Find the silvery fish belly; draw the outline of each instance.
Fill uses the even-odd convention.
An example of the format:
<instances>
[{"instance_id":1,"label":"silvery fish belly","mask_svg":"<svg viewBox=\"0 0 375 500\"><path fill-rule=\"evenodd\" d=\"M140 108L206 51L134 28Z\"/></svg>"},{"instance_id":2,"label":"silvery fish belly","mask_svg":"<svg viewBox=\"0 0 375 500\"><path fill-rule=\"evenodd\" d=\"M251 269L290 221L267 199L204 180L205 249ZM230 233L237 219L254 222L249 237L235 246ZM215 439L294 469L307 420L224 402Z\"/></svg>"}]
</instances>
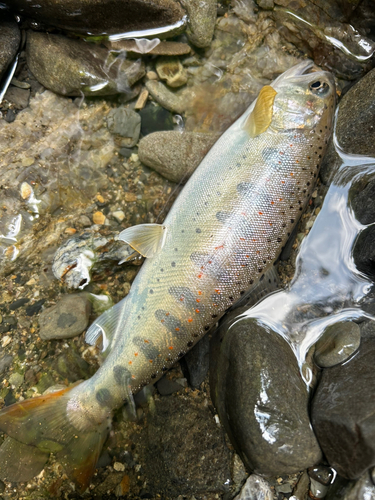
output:
<instances>
[{"instance_id":1,"label":"silvery fish belly","mask_svg":"<svg viewBox=\"0 0 375 500\"><path fill-rule=\"evenodd\" d=\"M158 379L175 361L189 350L247 290L259 281L278 256L311 194L331 131L335 100L335 88L332 76L326 72L316 71L311 62L305 61L284 73L270 85L263 88L255 103L224 133L199 166L172 207L163 225L146 225L124 231L123 239L148 257L126 298L99 318L88 331L87 338L93 344L102 334L106 359L102 366L91 379L62 393L59 399L54 392L53 400L36 403L36 399L22 403L22 416L17 404L0 412L0 429L28 443L43 439L57 441L65 446L60 459L68 468L73 479L83 488L87 485L105 436L111 411L126 402L131 403L131 395L147 384ZM36 425L43 420L43 428L30 437L21 429L25 412ZM69 431L76 436L75 449L69 439ZM53 415L48 426L48 413Z\"/></svg>"}]
</instances>

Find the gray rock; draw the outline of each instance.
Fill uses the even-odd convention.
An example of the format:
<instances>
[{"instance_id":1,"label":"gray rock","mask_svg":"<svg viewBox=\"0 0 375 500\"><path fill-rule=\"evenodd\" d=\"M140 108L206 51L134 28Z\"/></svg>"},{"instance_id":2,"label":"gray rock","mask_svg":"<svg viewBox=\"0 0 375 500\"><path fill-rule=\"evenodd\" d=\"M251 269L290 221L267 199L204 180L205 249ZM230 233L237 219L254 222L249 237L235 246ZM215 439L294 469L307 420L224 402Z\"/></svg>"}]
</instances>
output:
<instances>
[{"instance_id":1,"label":"gray rock","mask_svg":"<svg viewBox=\"0 0 375 500\"><path fill-rule=\"evenodd\" d=\"M240 494L235 497L234 500L273 500L273 493L265 479L255 474L249 476L241 490Z\"/></svg>"},{"instance_id":2,"label":"gray rock","mask_svg":"<svg viewBox=\"0 0 375 500\"><path fill-rule=\"evenodd\" d=\"M71 347L65 352L58 357L53 365L54 370L65 380L66 379L72 383L76 382L80 380L89 378L93 373L91 369L89 364L79 356L79 354L75 351L73 346L69 346Z\"/></svg>"},{"instance_id":3,"label":"gray rock","mask_svg":"<svg viewBox=\"0 0 375 500\"><path fill-rule=\"evenodd\" d=\"M159 392L162 396L166 396L182 390L183 389L182 385L177 382L173 380L168 379L165 375L157 382L156 386Z\"/></svg>"},{"instance_id":4,"label":"gray rock","mask_svg":"<svg viewBox=\"0 0 375 500\"><path fill-rule=\"evenodd\" d=\"M367 472L357 481L347 481L339 477L334 482L324 500L373 500L375 497L375 487L370 478L370 474Z\"/></svg>"},{"instance_id":5,"label":"gray rock","mask_svg":"<svg viewBox=\"0 0 375 500\"><path fill-rule=\"evenodd\" d=\"M3 19L0 23L0 79L8 67L15 57L19 47L21 39L21 35L17 23L11 20L7 21L2 14Z\"/></svg>"},{"instance_id":6,"label":"gray rock","mask_svg":"<svg viewBox=\"0 0 375 500\"><path fill-rule=\"evenodd\" d=\"M72 294L63 296L61 300L55 305L43 311L40 315L39 320L40 330L39 334L41 338L45 340L66 338L70 338L81 334L86 328L88 324L91 308L91 304L85 295Z\"/></svg>"},{"instance_id":7,"label":"gray rock","mask_svg":"<svg viewBox=\"0 0 375 500\"><path fill-rule=\"evenodd\" d=\"M130 148L136 145L139 138L141 127L141 119L140 115L131 109L121 106L110 111L107 118L108 128L111 133L119 135L124 138L121 141L121 146Z\"/></svg>"},{"instance_id":8,"label":"gray rock","mask_svg":"<svg viewBox=\"0 0 375 500\"><path fill-rule=\"evenodd\" d=\"M21 386L24 380L24 377L21 373L15 372L11 374L9 378L9 383L17 389L18 388Z\"/></svg>"},{"instance_id":9,"label":"gray rock","mask_svg":"<svg viewBox=\"0 0 375 500\"><path fill-rule=\"evenodd\" d=\"M145 72L144 63L140 60L131 60L119 58L114 59L108 50L92 43L72 39L62 36L29 31L27 37L26 53L28 66L37 80L47 88L59 94L70 96L93 95L110 95L127 92L134 83L144 76Z\"/></svg>"},{"instance_id":10,"label":"gray rock","mask_svg":"<svg viewBox=\"0 0 375 500\"><path fill-rule=\"evenodd\" d=\"M154 80L150 80L146 82L146 87L152 96L161 106L170 111L178 113L184 113L187 103L181 95L177 95L168 89L163 83Z\"/></svg>"},{"instance_id":11,"label":"gray rock","mask_svg":"<svg viewBox=\"0 0 375 500\"><path fill-rule=\"evenodd\" d=\"M168 131L150 134L143 138L139 144L138 154L141 162L155 170L168 179L175 182L186 182L218 138L221 134L206 134L190 132Z\"/></svg>"},{"instance_id":12,"label":"gray rock","mask_svg":"<svg viewBox=\"0 0 375 500\"><path fill-rule=\"evenodd\" d=\"M371 278L375 278L375 227L371 225L361 232L355 243L353 251L353 256L355 264L358 270Z\"/></svg>"},{"instance_id":13,"label":"gray rock","mask_svg":"<svg viewBox=\"0 0 375 500\"><path fill-rule=\"evenodd\" d=\"M23 89L10 85L7 90L5 94L4 99L13 104L15 108L19 110L25 109L28 105L30 96L30 89Z\"/></svg>"},{"instance_id":14,"label":"gray rock","mask_svg":"<svg viewBox=\"0 0 375 500\"><path fill-rule=\"evenodd\" d=\"M0 461L2 465L0 472L0 478L7 481L18 482L23 482L31 480L35 476L40 473L49 457L49 453L43 452L36 447L27 445L8 437L0 447Z\"/></svg>"},{"instance_id":15,"label":"gray rock","mask_svg":"<svg viewBox=\"0 0 375 500\"><path fill-rule=\"evenodd\" d=\"M360 327L354 322L349 321L336 323L328 327L316 344L314 356L315 362L322 368L333 366L346 360L359 348L361 338Z\"/></svg>"},{"instance_id":16,"label":"gray rock","mask_svg":"<svg viewBox=\"0 0 375 500\"><path fill-rule=\"evenodd\" d=\"M321 452L311 427L308 414L309 395L301 377L297 361L292 350L285 340L276 333L257 324L254 320L244 319L234 324L223 338L217 363L216 383L210 387L212 397L222 423L227 431L232 443L249 470L264 475L277 475L297 472L315 464L321 459Z\"/></svg>"},{"instance_id":17,"label":"gray rock","mask_svg":"<svg viewBox=\"0 0 375 500\"><path fill-rule=\"evenodd\" d=\"M206 334L180 361L180 363L189 383L193 387L199 387L206 377L209 369L209 336Z\"/></svg>"},{"instance_id":18,"label":"gray rock","mask_svg":"<svg viewBox=\"0 0 375 500\"><path fill-rule=\"evenodd\" d=\"M375 70L372 70L366 75L345 94L340 103L336 124L336 133L338 144L346 153L370 156L375 157L375 127L372 126L375 120ZM335 150L331 139L331 142L322 163L320 174L324 183L329 185L342 162Z\"/></svg>"},{"instance_id":19,"label":"gray rock","mask_svg":"<svg viewBox=\"0 0 375 500\"><path fill-rule=\"evenodd\" d=\"M176 23L182 19L184 12L179 3L172 0L127 0L125 9L123 0L67 0L63 2L59 0L38 0L38 8L27 0L4 0L3 3L31 18L38 22L77 32L96 35L120 33L168 26ZM172 35L177 30L171 30Z\"/></svg>"},{"instance_id":20,"label":"gray rock","mask_svg":"<svg viewBox=\"0 0 375 500\"><path fill-rule=\"evenodd\" d=\"M362 180L367 183L363 186L363 182L359 182L357 186L353 186L352 190L355 189L356 191L351 201L351 205L354 211L356 217L359 222L364 225L370 224L375 222L375 204L373 203L375 196L375 179L370 179L370 182L366 177ZM375 147L373 151L375 153Z\"/></svg>"},{"instance_id":21,"label":"gray rock","mask_svg":"<svg viewBox=\"0 0 375 500\"><path fill-rule=\"evenodd\" d=\"M190 42L196 46L202 48L210 46L214 31L217 14L217 0L183 0L182 4L187 11L189 19L187 29L187 35Z\"/></svg>"},{"instance_id":22,"label":"gray rock","mask_svg":"<svg viewBox=\"0 0 375 500\"><path fill-rule=\"evenodd\" d=\"M11 366L13 358L11 355L3 355L0 359L0 375L3 373Z\"/></svg>"},{"instance_id":23,"label":"gray rock","mask_svg":"<svg viewBox=\"0 0 375 500\"><path fill-rule=\"evenodd\" d=\"M375 338L363 339L357 354L347 363L324 370L323 374L312 403L312 418L313 426L322 449L330 466L334 468L340 476L350 479L357 479L369 468L375 464L375 427L374 423L375 407L375 373L373 369L373 362L375 354Z\"/></svg>"},{"instance_id":24,"label":"gray rock","mask_svg":"<svg viewBox=\"0 0 375 500\"><path fill-rule=\"evenodd\" d=\"M137 453L146 475L148 484L152 485L154 492L164 492L163 497L176 498L180 495L198 494L202 492L224 493L229 490L230 476L230 453L225 443L222 429L216 424L212 414L206 402L191 398L187 398L185 394L180 395L176 394L155 401L155 407L153 412L147 415L147 426L143 433L143 447L137 447Z\"/></svg>"}]
</instances>

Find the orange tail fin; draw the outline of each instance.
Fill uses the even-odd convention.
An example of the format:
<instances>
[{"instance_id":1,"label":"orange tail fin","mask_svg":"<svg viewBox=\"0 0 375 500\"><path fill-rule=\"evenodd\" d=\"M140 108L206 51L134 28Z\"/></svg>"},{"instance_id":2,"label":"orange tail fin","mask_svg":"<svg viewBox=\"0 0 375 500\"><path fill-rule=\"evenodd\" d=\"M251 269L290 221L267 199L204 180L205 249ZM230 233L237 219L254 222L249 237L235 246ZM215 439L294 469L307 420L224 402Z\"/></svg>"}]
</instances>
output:
<instances>
[{"instance_id":1,"label":"orange tail fin","mask_svg":"<svg viewBox=\"0 0 375 500\"><path fill-rule=\"evenodd\" d=\"M69 478L75 482L81 493L86 489L95 470L96 464L108 431L108 421L87 432L79 432L69 421L67 413L67 404L70 398L70 392L73 387L65 389L14 404L0 411L0 429L14 439L22 443L36 447L40 450L55 453L57 460L62 463ZM7 477L9 481L21 481L17 477Z\"/></svg>"}]
</instances>

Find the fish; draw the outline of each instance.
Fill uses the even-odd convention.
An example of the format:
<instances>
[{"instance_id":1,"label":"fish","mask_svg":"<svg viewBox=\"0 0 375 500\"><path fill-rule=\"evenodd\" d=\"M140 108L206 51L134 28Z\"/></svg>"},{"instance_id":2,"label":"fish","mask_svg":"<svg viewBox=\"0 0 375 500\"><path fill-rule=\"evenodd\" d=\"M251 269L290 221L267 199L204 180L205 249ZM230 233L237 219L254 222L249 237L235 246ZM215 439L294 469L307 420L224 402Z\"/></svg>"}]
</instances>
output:
<instances>
[{"instance_id":1,"label":"fish","mask_svg":"<svg viewBox=\"0 0 375 500\"><path fill-rule=\"evenodd\" d=\"M202 161L174 203L163 224L141 224L124 230L119 237L146 258L127 296L97 319L86 332L86 341L92 345L102 339L104 363L91 378L76 385L14 404L0 410L0 431L21 442L53 453L82 493L88 486L110 427L113 411L125 404L129 411L134 410L133 395L146 385L156 381L207 333L230 308L263 279L274 263L302 213L312 192L332 128L335 105L335 83L332 75L315 67L312 61L307 60L287 70L270 85L264 86L254 102L244 113L218 140Z\"/></svg>"}]
</instances>

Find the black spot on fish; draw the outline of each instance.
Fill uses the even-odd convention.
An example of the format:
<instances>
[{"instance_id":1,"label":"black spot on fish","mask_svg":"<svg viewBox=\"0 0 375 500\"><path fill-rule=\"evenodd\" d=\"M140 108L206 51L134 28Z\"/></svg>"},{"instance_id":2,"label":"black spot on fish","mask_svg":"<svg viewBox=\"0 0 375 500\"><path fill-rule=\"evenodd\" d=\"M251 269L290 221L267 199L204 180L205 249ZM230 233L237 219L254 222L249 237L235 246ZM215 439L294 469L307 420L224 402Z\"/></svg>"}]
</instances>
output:
<instances>
[{"instance_id":1,"label":"black spot on fish","mask_svg":"<svg viewBox=\"0 0 375 500\"><path fill-rule=\"evenodd\" d=\"M242 182L238 184L236 188L239 194L244 196L249 194L250 193L252 188L253 188L253 184L244 182Z\"/></svg>"},{"instance_id":2,"label":"black spot on fish","mask_svg":"<svg viewBox=\"0 0 375 500\"><path fill-rule=\"evenodd\" d=\"M231 213L229 212L224 211L220 211L216 213L216 217L218 221L224 224L227 223L228 219L231 217Z\"/></svg>"},{"instance_id":3,"label":"black spot on fish","mask_svg":"<svg viewBox=\"0 0 375 500\"><path fill-rule=\"evenodd\" d=\"M193 341L189 341L187 344L187 347L192 347L193 345Z\"/></svg>"},{"instance_id":4,"label":"black spot on fish","mask_svg":"<svg viewBox=\"0 0 375 500\"><path fill-rule=\"evenodd\" d=\"M263 159L266 164L275 168L280 168L281 166L279 162L280 160L278 154L278 150L274 148L271 147L267 147L263 149L262 154ZM283 160L285 159L284 157Z\"/></svg>"},{"instance_id":5,"label":"black spot on fish","mask_svg":"<svg viewBox=\"0 0 375 500\"><path fill-rule=\"evenodd\" d=\"M96 399L102 407L103 406L109 406L111 401L111 394L109 390L105 388L103 388L96 392Z\"/></svg>"},{"instance_id":6,"label":"black spot on fish","mask_svg":"<svg viewBox=\"0 0 375 500\"><path fill-rule=\"evenodd\" d=\"M159 353L159 351L155 346L151 340L149 340L145 341L145 339L140 337L135 337L133 340L133 344L140 350L141 350L144 355L148 359L154 360L157 356Z\"/></svg>"},{"instance_id":7,"label":"black spot on fish","mask_svg":"<svg viewBox=\"0 0 375 500\"><path fill-rule=\"evenodd\" d=\"M201 229L200 228L196 228L196 233L199 233L197 234L201 233Z\"/></svg>"},{"instance_id":8,"label":"black spot on fish","mask_svg":"<svg viewBox=\"0 0 375 500\"><path fill-rule=\"evenodd\" d=\"M208 326L207 324L204 328L205 331L208 331L210 328L209 324Z\"/></svg>"},{"instance_id":9,"label":"black spot on fish","mask_svg":"<svg viewBox=\"0 0 375 500\"><path fill-rule=\"evenodd\" d=\"M157 375L156 373L153 373L151 376L152 379L155 379Z\"/></svg>"},{"instance_id":10,"label":"black spot on fish","mask_svg":"<svg viewBox=\"0 0 375 500\"><path fill-rule=\"evenodd\" d=\"M116 384L120 385L121 386L127 385L130 379L131 379L131 375L130 371L126 368L120 365L116 365L113 369L113 374Z\"/></svg>"},{"instance_id":11,"label":"black spot on fish","mask_svg":"<svg viewBox=\"0 0 375 500\"><path fill-rule=\"evenodd\" d=\"M185 355L185 352L182 351L178 353L178 357L181 358Z\"/></svg>"},{"instance_id":12,"label":"black spot on fish","mask_svg":"<svg viewBox=\"0 0 375 500\"><path fill-rule=\"evenodd\" d=\"M171 263L172 268L173 267L177 266L176 265L176 264L173 260Z\"/></svg>"},{"instance_id":13,"label":"black spot on fish","mask_svg":"<svg viewBox=\"0 0 375 500\"><path fill-rule=\"evenodd\" d=\"M150 289L149 292L151 294L153 294L154 293L153 289Z\"/></svg>"}]
</instances>

